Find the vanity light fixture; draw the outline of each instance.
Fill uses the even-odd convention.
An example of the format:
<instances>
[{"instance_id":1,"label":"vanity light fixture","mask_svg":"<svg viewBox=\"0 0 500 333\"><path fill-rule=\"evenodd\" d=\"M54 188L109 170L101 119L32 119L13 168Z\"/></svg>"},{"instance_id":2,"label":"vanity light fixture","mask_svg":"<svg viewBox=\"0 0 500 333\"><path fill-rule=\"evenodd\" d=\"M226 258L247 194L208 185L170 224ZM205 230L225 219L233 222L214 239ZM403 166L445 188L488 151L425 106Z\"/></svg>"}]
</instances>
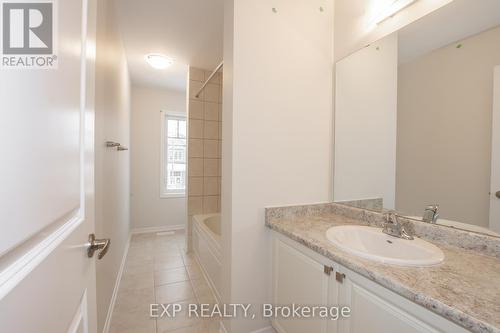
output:
<instances>
[{"instance_id":1,"label":"vanity light fixture","mask_svg":"<svg viewBox=\"0 0 500 333\"><path fill-rule=\"evenodd\" d=\"M155 69L161 70L165 69L169 67L173 64L173 60L165 55L154 53L145 56L145 60L149 65Z\"/></svg>"},{"instance_id":2,"label":"vanity light fixture","mask_svg":"<svg viewBox=\"0 0 500 333\"><path fill-rule=\"evenodd\" d=\"M381 23L389 18L393 17L401 11L418 1L419 0L395 0L385 9L376 17L375 22L377 25Z\"/></svg>"}]
</instances>

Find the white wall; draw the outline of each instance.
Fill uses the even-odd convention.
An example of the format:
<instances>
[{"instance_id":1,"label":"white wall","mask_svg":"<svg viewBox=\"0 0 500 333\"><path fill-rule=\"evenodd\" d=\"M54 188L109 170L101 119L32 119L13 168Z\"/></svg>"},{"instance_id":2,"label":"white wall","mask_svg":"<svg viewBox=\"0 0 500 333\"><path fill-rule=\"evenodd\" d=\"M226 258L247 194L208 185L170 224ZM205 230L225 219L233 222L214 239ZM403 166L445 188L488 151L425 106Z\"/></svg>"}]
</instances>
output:
<instances>
[{"instance_id":1,"label":"white wall","mask_svg":"<svg viewBox=\"0 0 500 333\"><path fill-rule=\"evenodd\" d=\"M374 19L389 5L395 0L335 0L335 60L337 61L367 45L396 31L408 24L449 3L454 0L420 0L391 18L378 25L374 24Z\"/></svg>"},{"instance_id":2,"label":"white wall","mask_svg":"<svg viewBox=\"0 0 500 333\"><path fill-rule=\"evenodd\" d=\"M110 238L112 242L108 254L101 260L96 261L97 269L98 330L102 331L122 258L128 238L130 226L129 213L129 164L129 152L119 152L115 149L106 148L104 143L108 140L119 142L128 147L130 143L130 84L127 64L122 45L116 27L112 0L98 1L97 34L96 83L95 158L96 236L100 238Z\"/></svg>"},{"instance_id":3,"label":"white wall","mask_svg":"<svg viewBox=\"0 0 500 333\"><path fill-rule=\"evenodd\" d=\"M397 80L398 76L398 37L395 33L336 63L335 140L334 201L343 201L376 198L383 198L385 208L393 209L395 205L396 159Z\"/></svg>"},{"instance_id":4,"label":"white wall","mask_svg":"<svg viewBox=\"0 0 500 333\"><path fill-rule=\"evenodd\" d=\"M174 227L184 226L186 221L186 198L160 198L160 159L161 133L160 110L186 113L186 92L170 91L165 89L137 86L133 85L132 91L131 158L131 224L134 229L143 228Z\"/></svg>"},{"instance_id":5,"label":"white wall","mask_svg":"<svg viewBox=\"0 0 500 333\"><path fill-rule=\"evenodd\" d=\"M309 202L323 202L331 200L332 158L332 91L333 41L333 1L290 0L276 0L271 3L266 0L232 0L226 2L224 67L222 205L224 268L223 302L253 303L257 310L262 303L270 302L271 263L270 231L264 226L264 207L268 206ZM252 320L239 318L224 324L232 332L250 332L269 325L268 321L261 319ZM272 12L272 7L277 7L277 13Z\"/></svg>"}]
</instances>

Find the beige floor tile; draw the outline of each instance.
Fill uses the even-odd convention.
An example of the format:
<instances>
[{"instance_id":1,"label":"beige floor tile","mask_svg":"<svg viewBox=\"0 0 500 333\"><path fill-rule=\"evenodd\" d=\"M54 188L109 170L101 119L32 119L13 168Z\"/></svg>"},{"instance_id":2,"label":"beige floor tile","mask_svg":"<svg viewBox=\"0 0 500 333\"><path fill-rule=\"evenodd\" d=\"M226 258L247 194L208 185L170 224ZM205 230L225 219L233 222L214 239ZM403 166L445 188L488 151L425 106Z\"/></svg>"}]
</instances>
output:
<instances>
[{"instance_id":1,"label":"beige floor tile","mask_svg":"<svg viewBox=\"0 0 500 333\"><path fill-rule=\"evenodd\" d=\"M198 303L203 304L215 304L217 303L216 299L211 291L207 291L197 294L197 299Z\"/></svg>"},{"instance_id":2,"label":"beige floor tile","mask_svg":"<svg viewBox=\"0 0 500 333\"><path fill-rule=\"evenodd\" d=\"M182 257L186 266L194 265L198 265L198 263L194 254L183 254Z\"/></svg>"},{"instance_id":3,"label":"beige floor tile","mask_svg":"<svg viewBox=\"0 0 500 333\"><path fill-rule=\"evenodd\" d=\"M130 262L127 261L124 268L124 274L135 274L149 272L153 272L154 270L154 266L153 261L142 262L138 261Z\"/></svg>"},{"instance_id":4,"label":"beige floor tile","mask_svg":"<svg viewBox=\"0 0 500 333\"><path fill-rule=\"evenodd\" d=\"M183 267L181 268L165 270L155 271L154 278L154 282L156 286L157 286L179 282L188 281L189 277L185 268Z\"/></svg>"},{"instance_id":5,"label":"beige floor tile","mask_svg":"<svg viewBox=\"0 0 500 333\"><path fill-rule=\"evenodd\" d=\"M154 275L152 271L136 273L132 271L129 271L123 275L120 284L120 291L125 291L137 289L149 288L154 287Z\"/></svg>"},{"instance_id":6,"label":"beige floor tile","mask_svg":"<svg viewBox=\"0 0 500 333\"><path fill-rule=\"evenodd\" d=\"M197 263L185 267L188 272L190 279L195 279L204 277L203 276L203 274L199 265Z\"/></svg>"},{"instance_id":7,"label":"beige floor tile","mask_svg":"<svg viewBox=\"0 0 500 333\"><path fill-rule=\"evenodd\" d=\"M178 249L175 251L157 251L154 256L154 259L157 261L168 260L172 260L181 258L182 260L182 255Z\"/></svg>"},{"instance_id":8,"label":"beige floor tile","mask_svg":"<svg viewBox=\"0 0 500 333\"><path fill-rule=\"evenodd\" d=\"M150 304L155 303L155 291L153 287L148 288L129 290L120 290L116 301L115 310L122 312L138 312L149 313Z\"/></svg>"},{"instance_id":9,"label":"beige floor tile","mask_svg":"<svg viewBox=\"0 0 500 333\"><path fill-rule=\"evenodd\" d=\"M149 317L149 306L147 309L135 311L126 311L122 309L117 309L113 312L112 321L110 332L115 333L132 332L143 333L155 332L156 326L156 319Z\"/></svg>"},{"instance_id":10,"label":"beige floor tile","mask_svg":"<svg viewBox=\"0 0 500 333\"><path fill-rule=\"evenodd\" d=\"M191 283L196 296L198 297L200 295L205 294L209 292L211 292L210 286L209 285L203 277L199 277L201 278L193 279L192 278Z\"/></svg>"},{"instance_id":11,"label":"beige floor tile","mask_svg":"<svg viewBox=\"0 0 500 333\"><path fill-rule=\"evenodd\" d=\"M201 323L199 324L194 325L196 326L187 327L173 330L174 331L168 331L168 333L206 333L210 332L206 325ZM159 333L163 333L163 331L158 330ZM219 331L216 332L219 333Z\"/></svg>"},{"instance_id":12,"label":"beige floor tile","mask_svg":"<svg viewBox=\"0 0 500 333\"><path fill-rule=\"evenodd\" d=\"M211 319L207 321L204 321L204 326L206 330L207 333L220 333L220 320L218 319Z\"/></svg>"},{"instance_id":13,"label":"beige floor tile","mask_svg":"<svg viewBox=\"0 0 500 333\"><path fill-rule=\"evenodd\" d=\"M189 281L175 283L159 286L155 288L156 300L159 303L163 303L163 304L183 301L191 299L195 299L195 295L192 287Z\"/></svg>"},{"instance_id":14,"label":"beige floor tile","mask_svg":"<svg viewBox=\"0 0 500 333\"><path fill-rule=\"evenodd\" d=\"M164 270L171 269L180 268L184 267L184 262L181 256L177 257L172 257L162 258L158 260L155 260L154 267L156 271L159 270Z\"/></svg>"},{"instance_id":15,"label":"beige floor tile","mask_svg":"<svg viewBox=\"0 0 500 333\"><path fill-rule=\"evenodd\" d=\"M182 306L182 311L175 316L175 318L163 317L157 319L157 332L160 333L169 332L178 329L191 327L191 329L196 329L197 326L204 327L204 323L198 318L188 316L188 303L195 303L194 299L190 300L185 302L180 303ZM204 332L194 330L193 332ZM189 330L186 332L191 332Z\"/></svg>"}]
</instances>

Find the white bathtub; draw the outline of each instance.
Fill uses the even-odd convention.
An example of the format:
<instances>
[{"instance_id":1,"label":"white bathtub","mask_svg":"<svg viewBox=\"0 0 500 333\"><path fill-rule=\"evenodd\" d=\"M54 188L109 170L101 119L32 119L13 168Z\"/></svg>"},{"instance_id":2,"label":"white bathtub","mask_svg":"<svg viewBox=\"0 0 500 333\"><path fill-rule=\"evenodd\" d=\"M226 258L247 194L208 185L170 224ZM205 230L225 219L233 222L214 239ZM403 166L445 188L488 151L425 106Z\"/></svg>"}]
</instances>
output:
<instances>
[{"instance_id":1,"label":"white bathtub","mask_svg":"<svg viewBox=\"0 0 500 333\"><path fill-rule=\"evenodd\" d=\"M221 279L221 272L222 268L221 259L221 229L220 214L208 214L206 215L195 215L192 219L193 225L192 244L193 250L213 290L218 301L220 301Z\"/></svg>"}]
</instances>

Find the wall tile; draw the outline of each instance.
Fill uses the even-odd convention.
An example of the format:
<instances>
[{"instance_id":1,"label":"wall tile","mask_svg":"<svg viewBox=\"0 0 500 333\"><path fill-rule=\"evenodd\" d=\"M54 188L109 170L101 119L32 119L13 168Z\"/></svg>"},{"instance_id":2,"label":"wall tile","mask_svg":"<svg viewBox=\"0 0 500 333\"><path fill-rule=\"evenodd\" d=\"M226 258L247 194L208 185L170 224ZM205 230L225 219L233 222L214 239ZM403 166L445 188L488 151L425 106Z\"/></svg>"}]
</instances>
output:
<instances>
[{"instance_id":1,"label":"wall tile","mask_svg":"<svg viewBox=\"0 0 500 333\"><path fill-rule=\"evenodd\" d=\"M203 101L205 93L205 91L201 92L199 97L197 98L195 97L199 90L201 88L203 83L198 81L194 81L190 80L189 85L189 96L190 100L198 100Z\"/></svg>"},{"instance_id":2,"label":"wall tile","mask_svg":"<svg viewBox=\"0 0 500 333\"><path fill-rule=\"evenodd\" d=\"M188 191L188 195L191 196L202 196L203 194L203 186L204 178L202 177L189 177L188 184L189 184Z\"/></svg>"},{"instance_id":3,"label":"wall tile","mask_svg":"<svg viewBox=\"0 0 500 333\"><path fill-rule=\"evenodd\" d=\"M207 196L203 197L203 213L206 214L211 213L215 213L220 211L218 207L219 207L219 200L220 200L218 196Z\"/></svg>"},{"instance_id":4,"label":"wall tile","mask_svg":"<svg viewBox=\"0 0 500 333\"><path fill-rule=\"evenodd\" d=\"M204 150L203 144L203 140L201 139L189 139L188 152L189 157L194 158L202 158L203 156L203 148Z\"/></svg>"},{"instance_id":5,"label":"wall tile","mask_svg":"<svg viewBox=\"0 0 500 333\"><path fill-rule=\"evenodd\" d=\"M216 103L206 102L204 104L204 120L217 121L219 120L219 104Z\"/></svg>"},{"instance_id":6,"label":"wall tile","mask_svg":"<svg viewBox=\"0 0 500 333\"><path fill-rule=\"evenodd\" d=\"M192 119L203 119L203 102L198 100L190 100L189 103L189 118Z\"/></svg>"},{"instance_id":7,"label":"wall tile","mask_svg":"<svg viewBox=\"0 0 500 333\"><path fill-rule=\"evenodd\" d=\"M218 142L217 156L218 158L222 158L222 142L220 139Z\"/></svg>"},{"instance_id":8,"label":"wall tile","mask_svg":"<svg viewBox=\"0 0 500 333\"><path fill-rule=\"evenodd\" d=\"M204 100L208 102L210 102L219 103L220 97L220 85L210 83L205 87L204 92Z\"/></svg>"},{"instance_id":9,"label":"wall tile","mask_svg":"<svg viewBox=\"0 0 500 333\"><path fill-rule=\"evenodd\" d=\"M219 176L218 171L219 173L219 159L204 159L204 177L210 177Z\"/></svg>"},{"instance_id":10,"label":"wall tile","mask_svg":"<svg viewBox=\"0 0 500 333\"><path fill-rule=\"evenodd\" d=\"M193 67L190 67L189 72L189 79L195 81L199 81L201 82L205 80L205 71L202 69L197 68Z\"/></svg>"},{"instance_id":11,"label":"wall tile","mask_svg":"<svg viewBox=\"0 0 500 333\"><path fill-rule=\"evenodd\" d=\"M190 68L190 77L189 125L188 174L188 214L190 219L193 214L220 212L221 161L220 157L221 153L222 119L221 91L222 73L217 73L198 99L193 99L201 86L211 73L197 68Z\"/></svg>"},{"instance_id":12,"label":"wall tile","mask_svg":"<svg viewBox=\"0 0 500 333\"><path fill-rule=\"evenodd\" d=\"M204 140L204 157L207 158L218 158L219 156L219 144L218 140Z\"/></svg>"},{"instance_id":13,"label":"wall tile","mask_svg":"<svg viewBox=\"0 0 500 333\"><path fill-rule=\"evenodd\" d=\"M203 177L203 167L204 167L202 158L189 158L188 167L188 176L191 177Z\"/></svg>"},{"instance_id":14,"label":"wall tile","mask_svg":"<svg viewBox=\"0 0 500 333\"><path fill-rule=\"evenodd\" d=\"M203 130L204 124L203 120L191 119L189 122L189 132L188 134L190 139L197 138L202 139L203 137Z\"/></svg>"},{"instance_id":15,"label":"wall tile","mask_svg":"<svg viewBox=\"0 0 500 333\"><path fill-rule=\"evenodd\" d=\"M188 214L191 215L199 214L203 213L203 197L189 197L188 200Z\"/></svg>"},{"instance_id":16,"label":"wall tile","mask_svg":"<svg viewBox=\"0 0 500 333\"><path fill-rule=\"evenodd\" d=\"M214 76L210 82L214 84L219 84L219 86L222 82L222 74L221 72L217 72ZM212 71L206 71L205 74L205 80L207 80L212 73Z\"/></svg>"},{"instance_id":17,"label":"wall tile","mask_svg":"<svg viewBox=\"0 0 500 333\"><path fill-rule=\"evenodd\" d=\"M219 185L219 177L204 177L204 181L203 190L205 196L219 195L220 190Z\"/></svg>"},{"instance_id":18,"label":"wall tile","mask_svg":"<svg viewBox=\"0 0 500 333\"><path fill-rule=\"evenodd\" d=\"M219 139L219 122L215 121L205 121L204 124L204 138L207 139L215 140Z\"/></svg>"}]
</instances>

